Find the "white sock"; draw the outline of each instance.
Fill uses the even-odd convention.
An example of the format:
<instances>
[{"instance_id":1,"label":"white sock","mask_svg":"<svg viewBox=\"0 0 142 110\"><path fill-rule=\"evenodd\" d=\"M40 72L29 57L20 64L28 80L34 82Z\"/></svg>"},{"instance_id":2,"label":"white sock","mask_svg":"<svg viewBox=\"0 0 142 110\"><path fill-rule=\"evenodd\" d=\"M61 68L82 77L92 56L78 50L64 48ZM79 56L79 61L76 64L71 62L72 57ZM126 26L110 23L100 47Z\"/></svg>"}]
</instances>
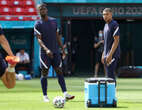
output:
<instances>
[{"instance_id":1,"label":"white sock","mask_svg":"<svg viewBox=\"0 0 142 110\"><path fill-rule=\"evenodd\" d=\"M15 68L13 66L12 68L10 64L8 64L8 72L15 72Z\"/></svg>"},{"instance_id":2,"label":"white sock","mask_svg":"<svg viewBox=\"0 0 142 110\"><path fill-rule=\"evenodd\" d=\"M67 95L67 91L65 91L64 94L65 97Z\"/></svg>"}]
</instances>

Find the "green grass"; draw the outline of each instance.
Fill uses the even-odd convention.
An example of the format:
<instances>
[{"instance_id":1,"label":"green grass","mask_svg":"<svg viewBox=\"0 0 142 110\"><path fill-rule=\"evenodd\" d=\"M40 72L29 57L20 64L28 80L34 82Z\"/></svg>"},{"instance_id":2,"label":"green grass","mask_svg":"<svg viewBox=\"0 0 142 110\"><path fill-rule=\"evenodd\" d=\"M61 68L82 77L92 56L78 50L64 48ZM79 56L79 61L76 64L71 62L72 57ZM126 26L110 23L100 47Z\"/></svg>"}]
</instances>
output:
<instances>
[{"instance_id":1,"label":"green grass","mask_svg":"<svg viewBox=\"0 0 142 110\"><path fill-rule=\"evenodd\" d=\"M15 88L13 89L6 89L3 85L1 81L0 84L0 110L59 110L52 105L52 101L54 97L60 95L62 96L62 93L58 84L57 79L52 79L50 78L48 82L48 93L50 100L50 102L48 103L43 102L42 98L42 94L40 85L40 81L41 80L37 79L26 81L17 81L17 84ZM66 80L68 91L69 93L74 95L76 96L74 100L70 101L65 103L65 107L63 109L59 109L62 110L109 110L142 110L142 79L118 79L117 89L118 107L119 108L86 108L84 104L84 82L85 78L79 78L75 77L77 78L66 78Z\"/></svg>"}]
</instances>

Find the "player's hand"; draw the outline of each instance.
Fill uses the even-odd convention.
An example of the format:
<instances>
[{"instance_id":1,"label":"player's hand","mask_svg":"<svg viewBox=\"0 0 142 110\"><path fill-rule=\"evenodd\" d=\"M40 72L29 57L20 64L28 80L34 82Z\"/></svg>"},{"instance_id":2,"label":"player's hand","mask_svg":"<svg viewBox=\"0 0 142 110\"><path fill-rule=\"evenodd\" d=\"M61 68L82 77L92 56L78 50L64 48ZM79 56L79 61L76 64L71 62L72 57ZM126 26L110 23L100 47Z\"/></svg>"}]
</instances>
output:
<instances>
[{"instance_id":1,"label":"player's hand","mask_svg":"<svg viewBox=\"0 0 142 110\"><path fill-rule=\"evenodd\" d=\"M8 56L4 59L12 66L10 67L15 67L17 63L21 62L20 61L20 58L16 56Z\"/></svg>"},{"instance_id":2,"label":"player's hand","mask_svg":"<svg viewBox=\"0 0 142 110\"><path fill-rule=\"evenodd\" d=\"M112 60L112 55L108 55L106 58L106 62L108 66Z\"/></svg>"},{"instance_id":3,"label":"player's hand","mask_svg":"<svg viewBox=\"0 0 142 110\"><path fill-rule=\"evenodd\" d=\"M47 50L46 51L47 56L48 54L48 57L53 58L53 54L49 49Z\"/></svg>"}]
</instances>

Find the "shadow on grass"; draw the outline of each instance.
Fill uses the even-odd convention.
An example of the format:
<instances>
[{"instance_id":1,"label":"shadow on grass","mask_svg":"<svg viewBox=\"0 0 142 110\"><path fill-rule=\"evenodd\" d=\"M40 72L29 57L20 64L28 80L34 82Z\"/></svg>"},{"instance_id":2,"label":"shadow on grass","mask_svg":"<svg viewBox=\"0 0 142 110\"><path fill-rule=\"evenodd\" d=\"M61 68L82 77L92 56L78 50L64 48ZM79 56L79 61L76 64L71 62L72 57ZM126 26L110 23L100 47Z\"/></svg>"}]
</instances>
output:
<instances>
[{"instance_id":1,"label":"shadow on grass","mask_svg":"<svg viewBox=\"0 0 142 110\"><path fill-rule=\"evenodd\" d=\"M116 107L88 107L91 108L99 108L104 109L102 108L106 109L108 108L111 109L121 109L122 108L124 110L124 109L128 109L128 107L124 106L120 106Z\"/></svg>"},{"instance_id":2,"label":"shadow on grass","mask_svg":"<svg viewBox=\"0 0 142 110\"><path fill-rule=\"evenodd\" d=\"M117 106L117 107L89 107L89 108L110 108L110 109L116 109L116 108L129 108L127 106ZM75 102L76 103L77 102L78 103L78 102L81 102L84 103L84 101L83 100L70 100L69 102ZM123 102L123 103L129 103L129 102ZM142 102L138 102L138 103L142 103ZM137 103L137 102L134 102ZM68 101L67 101L68 102ZM132 103L132 102L131 102Z\"/></svg>"},{"instance_id":3,"label":"shadow on grass","mask_svg":"<svg viewBox=\"0 0 142 110\"><path fill-rule=\"evenodd\" d=\"M142 89L137 89L139 88L135 89L137 88L134 89L132 88L130 89L116 89L119 91L132 91L130 92L135 91L142 91Z\"/></svg>"},{"instance_id":4,"label":"shadow on grass","mask_svg":"<svg viewBox=\"0 0 142 110\"><path fill-rule=\"evenodd\" d=\"M122 103L133 104L142 104L142 102L138 101L140 102L120 102Z\"/></svg>"},{"instance_id":5,"label":"shadow on grass","mask_svg":"<svg viewBox=\"0 0 142 110\"><path fill-rule=\"evenodd\" d=\"M79 102L83 102L85 101L73 100L69 100L69 102L73 102L77 103ZM68 101L67 100L67 102L68 102Z\"/></svg>"},{"instance_id":6,"label":"shadow on grass","mask_svg":"<svg viewBox=\"0 0 142 110\"><path fill-rule=\"evenodd\" d=\"M118 106L115 108L129 108L126 106Z\"/></svg>"}]
</instances>

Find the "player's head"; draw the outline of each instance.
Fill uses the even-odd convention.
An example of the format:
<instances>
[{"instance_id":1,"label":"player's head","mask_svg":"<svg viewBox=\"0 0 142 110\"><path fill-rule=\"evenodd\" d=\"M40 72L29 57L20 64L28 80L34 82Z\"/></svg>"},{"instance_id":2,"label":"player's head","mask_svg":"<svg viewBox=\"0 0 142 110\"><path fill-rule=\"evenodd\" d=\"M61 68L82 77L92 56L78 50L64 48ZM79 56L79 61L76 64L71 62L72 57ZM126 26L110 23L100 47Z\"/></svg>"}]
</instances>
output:
<instances>
[{"instance_id":1,"label":"player's head","mask_svg":"<svg viewBox=\"0 0 142 110\"><path fill-rule=\"evenodd\" d=\"M103 11L103 18L105 21L106 22L110 22L112 19L112 12L111 8L105 8Z\"/></svg>"},{"instance_id":2,"label":"player's head","mask_svg":"<svg viewBox=\"0 0 142 110\"><path fill-rule=\"evenodd\" d=\"M48 13L47 5L45 4L39 4L41 5L37 5L39 6L37 7L41 17L45 17Z\"/></svg>"},{"instance_id":3,"label":"player's head","mask_svg":"<svg viewBox=\"0 0 142 110\"><path fill-rule=\"evenodd\" d=\"M25 52L24 48L23 50L22 48L20 51L21 54L24 54Z\"/></svg>"}]
</instances>

